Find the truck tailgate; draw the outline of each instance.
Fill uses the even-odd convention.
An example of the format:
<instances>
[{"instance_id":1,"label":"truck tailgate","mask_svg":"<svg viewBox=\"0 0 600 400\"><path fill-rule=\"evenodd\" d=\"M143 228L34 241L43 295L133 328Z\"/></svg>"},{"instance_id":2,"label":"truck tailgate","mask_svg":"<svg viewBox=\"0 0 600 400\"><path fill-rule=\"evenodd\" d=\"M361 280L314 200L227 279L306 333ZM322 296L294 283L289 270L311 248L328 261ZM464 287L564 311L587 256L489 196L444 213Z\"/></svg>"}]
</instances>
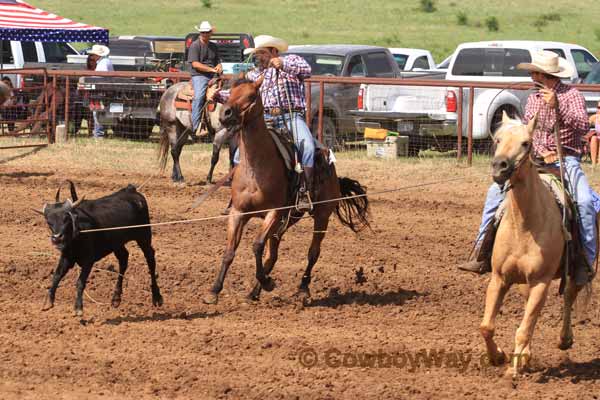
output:
<instances>
[{"instance_id":1,"label":"truck tailgate","mask_svg":"<svg viewBox=\"0 0 600 400\"><path fill-rule=\"evenodd\" d=\"M440 114L445 113L445 99L447 88L443 87L404 86L382 85L367 85L365 93L365 105L366 111L377 112L385 112L420 115Z\"/></svg>"}]
</instances>

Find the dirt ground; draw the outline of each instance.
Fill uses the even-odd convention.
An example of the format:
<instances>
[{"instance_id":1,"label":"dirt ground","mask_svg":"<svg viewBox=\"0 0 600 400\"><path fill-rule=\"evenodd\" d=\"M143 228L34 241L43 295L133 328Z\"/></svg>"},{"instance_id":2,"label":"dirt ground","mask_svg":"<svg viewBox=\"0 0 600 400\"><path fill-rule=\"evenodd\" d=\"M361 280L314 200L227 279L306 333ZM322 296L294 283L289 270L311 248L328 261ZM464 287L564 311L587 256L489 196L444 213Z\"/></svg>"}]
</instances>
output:
<instances>
[{"instance_id":1,"label":"dirt ground","mask_svg":"<svg viewBox=\"0 0 600 400\"><path fill-rule=\"evenodd\" d=\"M109 270L117 264L113 255L97 263L88 283L83 319L73 316L77 268L68 273L58 291L55 309L40 312L59 255L49 242L49 231L41 217L30 210L52 200L59 183L67 177L75 181L80 195L93 199L131 183L139 184L153 174L153 148L115 145L114 160L104 155L112 143L86 143L33 152L23 150L0 154L0 236L4 245L0 255L0 399L138 399L153 398L210 399L295 399L560 398L595 399L600 393L600 353L598 303L594 298L588 320L575 324L575 346L565 353L557 348L561 311L558 284L553 288L534 335L532 370L514 382L502 378L504 368L488 367L485 362L483 342L478 332L488 278L457 272L455 265L466 257L478 225L483 198L489 182L483 161L471 169L449 161L381 162L339 155L338 174L357 179L373 192L457 178L461 180L371 197L372 230L357 235L333 220L313 276L311 301L303 306L293 298L303 272L311 231L310 220L303 220L285 236L273 276L278 286L272 293L264 293L257 304L245 299L255 280L251 242L259 221L250 222L217 306L207 306L200 300L213 283L224 250L225 230L224 220L158 227L153 230L160 284L165 303L161 308L152 308L148 272L141 252L132 244L122 304L117 310L108 305L117 276ZM194 213L183 211L207 187L203 184L209 153L203 148L184 152L183 168L189 185L175 188L166 175L153 177L144 188L154 222L218 215L228 199L228 189L221 189ZM509 294L497 323L497 341L509 352L513 348L515 330L523 313L523 298L515 288ZM593 184L600 189L600 181L589 171ZM223 176L224 162L216 175Z\"/></svg>"}]
</instances>

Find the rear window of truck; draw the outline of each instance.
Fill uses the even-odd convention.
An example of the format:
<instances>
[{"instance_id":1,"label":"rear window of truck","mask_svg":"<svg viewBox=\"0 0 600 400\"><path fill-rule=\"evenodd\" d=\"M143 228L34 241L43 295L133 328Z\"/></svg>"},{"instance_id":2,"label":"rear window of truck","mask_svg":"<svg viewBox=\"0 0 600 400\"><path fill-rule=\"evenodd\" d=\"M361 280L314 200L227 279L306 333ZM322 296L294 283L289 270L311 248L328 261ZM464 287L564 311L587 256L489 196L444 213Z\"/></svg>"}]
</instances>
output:
<instances>
[{"instance_id":1,"label":"rear window of truck","mask_svg":"<svg viewBox=\"0 0 600 400\"><path fill-rule=\"evenodd\" d=\"M509 48L471 48L469 49L462 49L457 56L452 69L452 75L459 76L495 76L520 77L529 75L528 71L516 69L518 63L531 62L531 56L529 50Z\"/></svg>"},{"instance_id":2,"label":"rear window of truck","mask_svg":"<svg viewBox=\"0 0 600 400\"><path fill-rule=\"evenodd\" d=\"M393 68L389 61L387 54L383 52L375 52L373 53L368 53L365 58L366 65L367 71L369 76L375 76L390 75L394 73Z\"/></svg>"}]
</instances>

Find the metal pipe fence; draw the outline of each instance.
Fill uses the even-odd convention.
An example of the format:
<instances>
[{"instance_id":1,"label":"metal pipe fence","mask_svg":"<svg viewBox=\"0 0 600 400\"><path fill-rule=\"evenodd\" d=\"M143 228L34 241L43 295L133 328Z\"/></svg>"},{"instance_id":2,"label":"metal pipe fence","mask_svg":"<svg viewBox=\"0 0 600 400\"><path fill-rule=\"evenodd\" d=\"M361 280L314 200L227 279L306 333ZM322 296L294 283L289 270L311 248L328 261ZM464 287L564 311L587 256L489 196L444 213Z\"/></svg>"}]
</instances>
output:
<instances>
[{"instance_id":1,"label":"metal pipe fence","mask_svg":"<svg viewBox=\"0 0 600 400\"><path fill-rule=\"evenodd\" d=\"M106 72L75 70L18 69L0 71L1 75L11 77L15 85L12 102L0 108L0 137L16 136L45 137L48 143L53 143L57 125L64 123L68 136L101 134L132 139L146 139L158 136L159 118L158 105L162 95L171 84L190 80L190 74L182 72L134 72L128 71ZM356 110L360 84L408 87L418 95L420 88L454 89L457 97L455 129L452 135L429 135L424 121L416 120L414 124L421 124L422 134L409 137L409 155L420 155L430 148L439 150L460 160L466 156L468 164L472 163L474 153L485 149L485 143L473 137L474 123L473 110L476 92L488 89L526 91L534 88L533 83L492 83L419 79L314 76L305 81L306 119L308 126L321 142L338 149L362 147L365 139L357 128L356 117L350 114L350 110ZM600 85L574 85L581 91L598 93L600 98ZM411 127L411 121L399 121ZM329 105L333 102L337 108ZM233 77L225 76L226 80Z\"/></svg>"}]
</instances>

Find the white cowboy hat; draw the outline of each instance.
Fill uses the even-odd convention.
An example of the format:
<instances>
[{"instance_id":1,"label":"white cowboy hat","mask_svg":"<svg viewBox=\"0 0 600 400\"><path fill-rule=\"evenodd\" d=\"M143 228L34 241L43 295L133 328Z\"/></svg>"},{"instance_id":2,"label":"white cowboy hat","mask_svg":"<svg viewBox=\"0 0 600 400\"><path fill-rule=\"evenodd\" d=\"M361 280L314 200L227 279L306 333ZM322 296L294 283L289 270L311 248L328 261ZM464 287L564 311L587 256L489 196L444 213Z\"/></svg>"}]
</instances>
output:
<instances>
[{"instance_id":1,"label":"white cowboy hat","mask_svg":"<svg viewBox=\"0 0 600 400\"><path fill-rule=\"evenodd\" d=\"M101 57L109 56L110 50L107 46L101 45L93 45L91 50L87 50L87 54L97 55Z\"/></svg>"},{"instance_id":2,"label":"white cowboy hat","mask_svg":"<svg viewBox=\"0 0 600 400\"><path fill-rule=\"evenodd\" d=\"M202 21L200 24L195 26L195 29L200 32L212 32L213 30L213 28L211 24L207 21Z\"/></svg>"},{"instance_id":3,"label":"white cowboy hat","mask_svg":"<svg viewBox=\"0 0 600 400\"><path fill-rule=\"evenodd\" d=\"M545 50L541 50L533 54L532 61L531 63L521 63L517 65L517 69L527 70L533 72L538 72L554 76L560 78L571 78L574 74L575 71L573 66L565 59L559 56L554 52Z\"/></svg>"},{"instance_id":4,"label":"white cowboy hat","mask_svg":"<svg viewBox=\"0 0 600 400\"><path fill-rule=\"evenodd\" d=\"M257 49L270 48L275 48L281 53L287 51L288 47L288 43L282 39L278 38L268 35L258 35L254 40L255 48L248 48L244 50L244 55L252 54L256 52Z\"/></svg>"}]
</instances>

